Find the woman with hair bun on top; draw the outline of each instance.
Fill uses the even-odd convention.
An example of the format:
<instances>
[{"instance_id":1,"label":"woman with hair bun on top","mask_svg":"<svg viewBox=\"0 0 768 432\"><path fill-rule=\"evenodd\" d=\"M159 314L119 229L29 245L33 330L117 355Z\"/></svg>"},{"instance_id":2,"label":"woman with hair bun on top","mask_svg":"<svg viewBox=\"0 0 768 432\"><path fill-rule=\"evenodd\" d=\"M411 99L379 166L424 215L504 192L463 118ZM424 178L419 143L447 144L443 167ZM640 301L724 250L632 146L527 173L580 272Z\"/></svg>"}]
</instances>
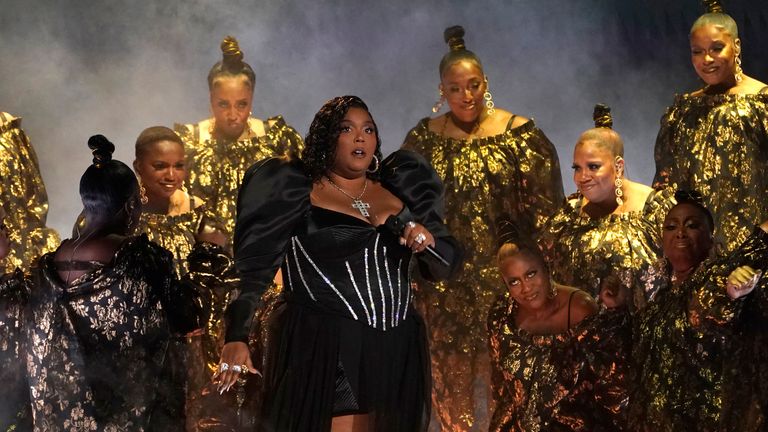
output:
<instances>
[{"instance_id":1,"label":"woman with hair bun on top","mask_svg":"<svg viewBox=\"0 0 768 432\"><path fill-rule=\"evenodd\" d=\"M204 201L216 227L226 234L228 247L230 248L235 225L237 193L245 172L255 161L269 157L277 157L299 153L303 145L301 136L278 115L265 120L252 117L253 98L256 82L255 71L243 59L244 55L236 39L228 35L221 43L222 59L211 68L207 77L212 117L193 124L176 125L176 130L185 142L188 167L187 185L190 193Z\"/></svg>"},{"instance_id":2,"label":"woman with hair bun on top","mask_svg":"<svg viewBox=\"0 0 768 432\"><path fill-rule=\"evenodd\" d=\"M487 389L491 387L487 342L484 324L489 307L499 292L494 256L499 220L514 220L523 228L535 233L563 200L563 193L559 162L555 148L534 121L495 106L490 90L492 82L486 75L479 57L465 47L463 27L453 26L445 30L444 39L449 49L439 63L439 101L432 109L436 114L446 102L450 111L433 118L424 118L409 132L401 148L418 152L433 166L446 186L446 222L468 253L463 269L455 279L433 285L417 277L420 293L417 305L428 323L434 382L433 402L440 428L452 431L487 430L489 409Z\"/></svg>"}]
</instances>

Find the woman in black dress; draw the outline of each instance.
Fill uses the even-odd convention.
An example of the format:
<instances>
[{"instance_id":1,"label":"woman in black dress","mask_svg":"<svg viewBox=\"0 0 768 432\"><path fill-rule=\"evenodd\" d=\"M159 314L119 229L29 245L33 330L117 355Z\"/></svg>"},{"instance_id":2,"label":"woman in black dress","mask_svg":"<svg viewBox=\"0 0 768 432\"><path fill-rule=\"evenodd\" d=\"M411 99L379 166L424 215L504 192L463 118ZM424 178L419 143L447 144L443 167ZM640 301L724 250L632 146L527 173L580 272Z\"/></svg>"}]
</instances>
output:
<instances>
[{"instance_id":1,"label":"woman in black dress","mask_svg":"<svg viewBox=\"0 0 768 432\"><path fill-rule=\"evenodd\" d=\"M328 100L313 120L300 161L274 158L256 163L247 173L239 196L235 242L235 254L243 291L227 310L228 326L220 367L222 390L228 389L242 372L253 370L246 343L254 310L261 307L260 297L280 267L285 285L281 300L270 320L266 364L258 366L264 372L264 400L259 427L265 430L296 431L425 431L429 421L430 371L424 323L413 309L410 272L412 262L420 267L421 273L435 279L448 277L458 264L459 249L442 222L442 183L425 160L413 152L399 151L381 161L379 132L364 102L353 95ZM424 250L431 246L448 262L447 266Z\"/></svg>"}]
</instances>

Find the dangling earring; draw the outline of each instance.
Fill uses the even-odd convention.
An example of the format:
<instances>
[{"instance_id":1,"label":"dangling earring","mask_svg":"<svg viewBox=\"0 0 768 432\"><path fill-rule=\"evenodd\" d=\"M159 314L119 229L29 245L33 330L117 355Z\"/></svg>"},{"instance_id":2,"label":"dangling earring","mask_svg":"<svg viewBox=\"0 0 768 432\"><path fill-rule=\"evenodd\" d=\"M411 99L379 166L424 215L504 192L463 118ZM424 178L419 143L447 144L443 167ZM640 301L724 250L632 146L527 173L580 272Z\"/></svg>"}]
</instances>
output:
<instances>
[{"instance_id":1,"label":"dangling earring","mask_svg":"<svg viewBox=\"0 0 768 432\"><path fill-rule=\"evenodd\" d=\"M140 176L137 176L138 178L139 187L140 199L141 204L146 205L148 202L148 198L146 194L146 190L144 186Z\"/></svg>"},{"instance_id":2,"label":"dangling earring","mask_svg":"<svg viewBox=\"0 0 768 432\"><path fill-rule=\"evenodd\" d=\"M615 191L616 198L616 202L618 206L622 206L624 202L623 198L623 191L622 187L623 185L623 181L621 177L616 177L614 184L616 188Z\"/></svg>"},{"instance_id":3,"label":"dangling earring","mask_svg":"<svg viewBox=\"0 0 768 432\"><path fill-rule=\"evenodd\" d=\"M379 159L376 155L373 155L373 159L372 162L375 162L375 168L371 170L370 168L366 171L369 173L374 173L378 171L380 166Z\"/></svg>"},{"instance_id":4,"label":"dangling earring","mask_svg":"<svg viewBox=\"0 0 768 432\"><path fill-rule=\"evenodd\" d=\"M439 92L440 97L437 102L433 105L432 110L433 114L439 112L445 100L445 97L442 88Z\"/></svg>"},{"instance_id":5,"label":"dangling earring","mask_svg":"<svg viewBox=\"0 0 768 432\"><path fill-rule=\"evenodd\" d=\"M487 111L486 111L489 116L494 114L495 110L495 105L492 99L492 95L489 90L489 87L487 77L485 77L486 90L485 91L483 95L487 109Z\"/></svg>"},{"instance_id":6,"label":"dangling earring","mask_svg":"<svg viewBox=\"0 0 768 432\"><path fill-rule=\"evenodd\" d=\"M557 293L557 289L554 282L550 278L550 290L548 294L548 298L550 299L554 299L556 297Z\"/></svg>"},{"instance_id":7,"label":"dangling earring","mask_svg":"<svg viewBox=\"0 0 768 432\"><path fill-rule=\"evenodd\" d=\"M740 83L743 79L743 71L741 65L741 61L740 54L736 57L735 61L736 65L735 70L735 79L737 83Z\"/></svg>"}]
</instances>

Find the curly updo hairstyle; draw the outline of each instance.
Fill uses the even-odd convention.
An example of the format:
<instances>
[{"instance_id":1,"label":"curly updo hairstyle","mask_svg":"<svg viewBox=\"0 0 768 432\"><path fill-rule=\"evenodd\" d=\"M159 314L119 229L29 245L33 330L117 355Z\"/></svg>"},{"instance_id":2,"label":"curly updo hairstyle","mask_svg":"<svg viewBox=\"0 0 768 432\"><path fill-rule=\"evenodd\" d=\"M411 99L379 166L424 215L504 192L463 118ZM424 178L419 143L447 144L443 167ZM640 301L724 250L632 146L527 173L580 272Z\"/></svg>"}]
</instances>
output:
<instances>
[{"instance_id":1,"label":"curly updo hairstyle","mask_svg":"<svg viewBox=\"0 0 768 432\"><path fill-rule=\"evenodd\" d=\"M463 39L465 32L462 26L453 26L445 29L444 34L444 41L449 45L449 51L442 58L439 65L440 78L442 79L444 72L452 65L461 61L468 61L474 64L479 68L482 73L483 67L479 58L476 54L471 51L466 49L465 43Z\"/></svg>"},{"instance_id":2,"label":"curly updo hairstyle","mask_svg":"<svg viewBox=\"0 0 768 432\"><path fill-rule=\"evenodd\" d=\"M92 150L93 164L89 166L81 177L79 185L79 192L87 215L97 215L105 217L115 216L129 202L138 201L139 193L139 188L137 180L133 172L127 165L120 161L111 159L115 148L114 144L102 135L94 135L88 139L88 147Z\"/></svg>"},{"instance_id":3,"label":"curly updo hairstyle","mask_svg":"<svg viewBox=\"0 0 768 432\"><path fill-rule=\"evenodd\" d=\"M242 74L247 77L251 91L253 91L255 84L255 73L249 64L243 61L243 54L236 39L232 36L226 36L221 43L222 60L216 63L210 70L207 78L208 82L209 90L213 89L215 82L218 78L229 77L235 77Z\"/></svg>"},{"instance_id":4,"label":"curly updo hairstyle","mask_svg":"<svg viewBox=\"0 0 768 432\"><path fill-rule=\"evenodd\" d=\"M347 95L333 98L325 103L315 116L310 126L309 131L305 139L305 146L301 156L307 175L314 181L318 181L329 172L334 163L338 138L341 131L340 125L350 108L361 108L370 114L368 107L359 97ZM374 154L382 162L381 145L381 140L378 128L371 114L377 139L376 148ZM367 176L372 179L378 180L378 172L368 172ZM371 170L376 169L375 162L372 162Z\"/></svg>"}]
</instances>

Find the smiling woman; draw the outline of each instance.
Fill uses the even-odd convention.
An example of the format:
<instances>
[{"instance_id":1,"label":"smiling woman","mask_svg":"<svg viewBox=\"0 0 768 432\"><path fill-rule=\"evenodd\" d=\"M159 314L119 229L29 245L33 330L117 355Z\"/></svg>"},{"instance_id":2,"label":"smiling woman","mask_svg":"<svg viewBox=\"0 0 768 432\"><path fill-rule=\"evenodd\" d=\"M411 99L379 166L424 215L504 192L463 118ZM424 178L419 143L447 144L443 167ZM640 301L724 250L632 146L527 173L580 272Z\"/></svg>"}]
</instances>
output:
<instances>
[{"instance_id":1,"label":"smiling woman","mask_svg":"<svg viewBox=\"0 0 768 432\"><path fill-rule=\"evenodd\" d=\"M574 182L579 192L571 196L566 203L548 222L539 240L549 260L555 281L577 287L597 296L604 285L620 285L631 289L631 308L642 307L653 295L661 282L654 278L656 272L650 271L658 259L662 220L672 203L670 190L655 190L626 178L623 142L619 134L610 128L612 121L609 107L597 104L593 115L596 127L583 133L575 145L573 158Z\"/></svg>"},{"instance_id":2,"label":"smiling woman","mask_svg":"<svg viewBox=\"0 0 768 432\"><path fill-rule=\"evenodd\" d=\"M741 66L741 41L735 21L718 6L716 1L709 1L716 7L697 19L691 29L689 37L692 64L696 73L706 85L702 88L691 93L677 96L662 118L655 146L656 173L653 184L701 191L706 205L712 212L717 231L715 241L718 248L731 251L744 241L751 231L754 221L768 219L768 201L764 199L768 190L768 85L746 75Z\"/></svg>"}]
</instances>

